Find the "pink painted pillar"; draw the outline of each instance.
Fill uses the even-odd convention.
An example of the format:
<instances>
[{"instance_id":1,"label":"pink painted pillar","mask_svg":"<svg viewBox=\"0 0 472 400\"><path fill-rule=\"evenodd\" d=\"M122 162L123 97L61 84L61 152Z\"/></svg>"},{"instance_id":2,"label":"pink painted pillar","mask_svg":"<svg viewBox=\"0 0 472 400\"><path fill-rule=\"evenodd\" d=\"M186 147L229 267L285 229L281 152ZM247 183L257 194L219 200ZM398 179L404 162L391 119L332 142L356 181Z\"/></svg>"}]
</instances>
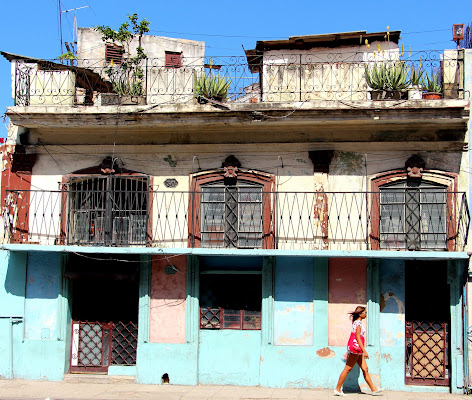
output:
<instances>
[{"instance_id":1,"label":"pink painted pillar","mask_svg":"<svg viewBox=\"0 0 472 400\"><path fill-rule=\"evenodd\" d=\"M150 342L163 343L185 343L186 296L186 284L187 262L186 256L174 256L167 259L160 256L154 256L152 262L151 285L150 339ZM165 269L168 265L173 265L178 271L174 274L166 274Z\"/></svg>"},{"instance_id":2,"label":"pink painted pillar","mask_svg":"<svg viewBox=\"0 0 472 400\"><path fill-rule=\"evenodd\" d=\"M331 258L329 261L328 294L328 315L329 319L328 326L328 344L332 346L346 346L351 331L352 325L348 313L353 311L359 305L366 306L366 260L359 258ZM363 325L367 327L366 320Z\"/></svg>"}]
</instances>

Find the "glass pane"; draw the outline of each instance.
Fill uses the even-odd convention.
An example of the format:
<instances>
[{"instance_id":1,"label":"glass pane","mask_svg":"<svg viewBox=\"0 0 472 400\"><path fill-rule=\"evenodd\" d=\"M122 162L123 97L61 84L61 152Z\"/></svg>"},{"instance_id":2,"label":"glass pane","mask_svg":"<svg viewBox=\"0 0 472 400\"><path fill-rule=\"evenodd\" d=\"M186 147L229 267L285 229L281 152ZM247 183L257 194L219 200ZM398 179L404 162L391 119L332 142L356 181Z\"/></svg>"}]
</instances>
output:
<instances>
[{"instance_id":1,"label":"glass pane","mask_svg":"<svg viewBox=\"0 0 472 400\"><path fill-rule=\"evenodd\" d=\"M206 233L202 232L201 235L201 247L212 248L218 248L223 247L224 243L223 244L224 238L224 233L210 232Z\"/></svg>"},{"instance_id":2,"label":"glass pane","mask_svg":"<svg viewBox=\"0 0 472 400\"><path fill-rule=\"evenodd\" d=\"M238 241L238 247L243 248L261 248L262 246L262 236L261 234L257 235L241 234L239 234Z\"/></svg>"},{"instance_id":3,"label":"glass pane","mask_svg":"<svg viewBox=\"0 0 472 400\"><path fill-rule=\"evenodd\" d=\"M388 189L386 190L382 190L380 196L380 200L382 204L393 203L404 203L405 199L405 191L403 190L396 190Z\"/></svg>"},{"instance_id":4,"label":"glass pane","mask_svg":"<svg viewBox=\"0 0 472 400\"><path fill-rule=\"evenodd\" d=\"M382 205L381 208L380 218L381 232L384 233L404 233L404 204L399 204L397 205Z\"/></svg>"},{"instance_id":5,"label":"glass pane","mask_svg":"<svg viewBox=\"0 0 472 400\"><path fill-rule=\"evenodd\" d=\"M224 203L202 203L202 225L201 232L224 232Z\"/></svg>"},{"instance_id":6,"label":"glass pane","mask_svg":"<svg viewBox=\"0 0 472 400\"><path fill-rule=\"evenodd\" d=\"M428 189L426 190L422 190L421 193L421 203L445 203L446 201L446 194L444 190L436 190Z\"/></svg>"},{"instance_id":7,"label":"glass pane","mask_svg":"<svg viewBox=\"0 0 472 400\"><path fill-rule=\"evenodd\" d=\"M240 310L226 310L226 308L223 312L223 324L222 328L225 329L241 329L241 315Z\"/></svg>"},{"instance_id":8,"label":"glass pane","mask_svg":"<svg viewBox=\"0 0 472 400\"><path fill-rule=\"evenodd\" d=\"M252 330L260 330L261 328L261 312L259 311L244 311L243 322L243 329Z\"/></svg>"},{"instance_id":9,"label":"glass pane","mask_svg":"<svg viewBox=\"0 0 472 400\"><path fill-rule=\"evenodd\" d=\"M262 212L260 203L240 203L238 213L239 211L238 220L238 230L241 232L262 232Z\"/></svg>"},{"instance_id":10,"label":"glass pane","mask_svg":"<svg viewBox=\"0 0 472 400\"><path fill-rule=\"evenodd\" d=\"M258 187L243 187L239 188L239 197L238 201L241 203L242 202L261 202L262 200L262 188Z\"/></svg>"},{"instance_id":11,"label":"glass pane","mask_svg":"<svg viewBox=\"0 0 472 400\"><path fill-rule=\"evenodd\" d=\"M445 220L444 205L440 204L425 204L422 206L421 219L421 229L422 233L445 233Z\"/></svg>"},{"instance_id":12,"label":"glass pane","mask_svg":"<svg viewBox=\"0 0 472 400\"><path fill-rule=\"evenodd\" d=\"M202 202L224 202L225 198L225 192L224 188L220 187L203 187L202 190Z\"/></svg>"}]
</instances>

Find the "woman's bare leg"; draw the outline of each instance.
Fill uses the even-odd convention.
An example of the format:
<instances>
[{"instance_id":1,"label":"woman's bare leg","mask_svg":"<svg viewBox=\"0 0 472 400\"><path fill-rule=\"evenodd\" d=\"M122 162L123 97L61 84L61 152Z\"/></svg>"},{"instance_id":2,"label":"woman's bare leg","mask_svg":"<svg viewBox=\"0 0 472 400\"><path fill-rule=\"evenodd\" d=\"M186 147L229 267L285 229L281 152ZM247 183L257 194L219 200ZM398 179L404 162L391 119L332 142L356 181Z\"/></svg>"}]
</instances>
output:
<instances>
[{"instance_id":1,"label":"woman's bare leg","mask_svg":"<svg viewBox=\"0 0 472 400\"><path fill-rule=\"evenodd\" d=\"M358 362L359 355L349 353L349 356L346 362L345 368L343 370L340 375L336 389L337 391L341 391L341 389L349 373L357 362Z\"/></svg>"},{"instance_id":2,"label":"woman's bare leg","mask_svg":"<svg viewBox=\"0 0 472 400\"><path fill-rule=\"evenodd\" d=\"M363 373L364 378L366 382L372 391L372 392L377 391L377 389L373 384L372 380L368 371L368 368L364 355L361 355L357 360L357 362Z\"/></svg>"}]
</instances>

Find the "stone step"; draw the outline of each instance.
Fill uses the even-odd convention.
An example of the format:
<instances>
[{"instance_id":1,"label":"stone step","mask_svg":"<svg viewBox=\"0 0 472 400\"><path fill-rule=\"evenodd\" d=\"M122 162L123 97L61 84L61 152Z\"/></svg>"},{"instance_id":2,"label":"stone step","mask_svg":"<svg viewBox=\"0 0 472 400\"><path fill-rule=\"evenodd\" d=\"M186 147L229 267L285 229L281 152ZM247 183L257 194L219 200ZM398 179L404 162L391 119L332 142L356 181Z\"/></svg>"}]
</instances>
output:
<instances>
[{"instance_id":1,"label":"stone step","mask_svg":"<svg viewBox=\"0 0 472 400\"><path fill-rule=\"evenodd\" d=\"M135 376L124 376L114 375L100 374L78 373L70 373L68 374L64 374L64 382L71 383L79 383L94 384L92 383L101 384L107 384L114 383L112 384L129 383L135 383Z\"/></svg>"}]
</instances>

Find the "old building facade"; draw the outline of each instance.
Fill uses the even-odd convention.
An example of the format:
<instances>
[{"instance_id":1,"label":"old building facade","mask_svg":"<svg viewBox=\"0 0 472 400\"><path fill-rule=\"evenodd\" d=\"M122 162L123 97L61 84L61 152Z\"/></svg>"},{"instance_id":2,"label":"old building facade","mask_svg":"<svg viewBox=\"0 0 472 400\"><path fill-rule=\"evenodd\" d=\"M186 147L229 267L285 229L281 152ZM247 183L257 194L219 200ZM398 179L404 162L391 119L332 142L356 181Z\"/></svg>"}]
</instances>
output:
<instances>
[{"instance_id":1,"label":"old building facade","mask_svg":"<svg viewBox=\"0 0 472 400\"><path fill-rule=\"evenodd\" d=\"M343 365L350 325L347 313L360 304L367 305L367 346L374 383L393 390L463 391L467 367L464 344L469 220L469 156L467 152L469 107L466 95L472 55L464 50L405 56L398 47L399 32L357 32L291 38L280 41L260 42L243 57L205 59L203 43L147 37L143 46L149 55L132 82L139 82L140 93L117 93L116 72L124 60L90 30L81 30L78 51L95 53L70 65L3 53L12 64L12 88L16 105L8 109L11 133L3 151L2 196L4 237L1 255L0 349L10 356L0 359L0 376L61 381L66 373L84 372L134 376L139 383L225 384L279 387L334 387ZM381 64L408 66L442 74L443 98L438 100L397 98L372 101L365 70ZM229 82L228 94L217 96L195 90L201 76ZM364 388L361 374L356 370L345 386Z\"/></svg>"}]
</instances>

